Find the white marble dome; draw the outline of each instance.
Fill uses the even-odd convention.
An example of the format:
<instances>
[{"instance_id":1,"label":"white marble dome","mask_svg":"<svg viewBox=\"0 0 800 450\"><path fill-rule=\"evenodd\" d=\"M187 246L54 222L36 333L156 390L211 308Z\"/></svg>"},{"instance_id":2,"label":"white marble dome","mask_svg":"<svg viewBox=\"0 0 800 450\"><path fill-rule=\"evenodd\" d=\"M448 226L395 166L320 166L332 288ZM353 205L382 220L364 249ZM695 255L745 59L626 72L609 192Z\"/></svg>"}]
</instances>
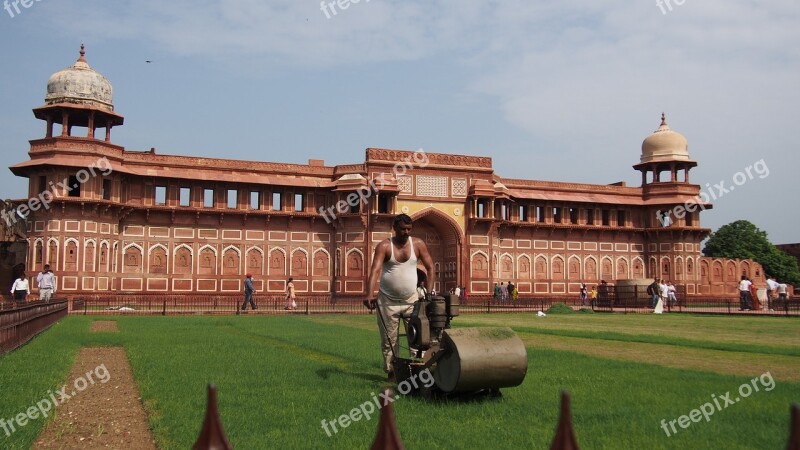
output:
<instances>
[{"instance_id":1,"label":"white marble dome","mask_svg":"<svg viewBox=\"0 0 800 450\"><path fill-rule=\"evenodd\" d=\"M644 140L642 144L642 151L640 163L668 161L678 161L689 160L688 143L685 137L681 134L670 129L666 122L665 116L663 113L660 127Z\"/></svg>"},{"instance_id":2,"label":"white marble dome","mask_svg":"<svg viewBox=\"0 0 800 450\"><path fill-rule=\"evenodd\" d=\"M80 56L76 63L69 67L53 74L48 81L45 103L49 105L60 103L70 103L87 105L113 112L112 86L108 79L91 68L86 61L84 46L81 44Z\"/></svg>"}]
</instances>

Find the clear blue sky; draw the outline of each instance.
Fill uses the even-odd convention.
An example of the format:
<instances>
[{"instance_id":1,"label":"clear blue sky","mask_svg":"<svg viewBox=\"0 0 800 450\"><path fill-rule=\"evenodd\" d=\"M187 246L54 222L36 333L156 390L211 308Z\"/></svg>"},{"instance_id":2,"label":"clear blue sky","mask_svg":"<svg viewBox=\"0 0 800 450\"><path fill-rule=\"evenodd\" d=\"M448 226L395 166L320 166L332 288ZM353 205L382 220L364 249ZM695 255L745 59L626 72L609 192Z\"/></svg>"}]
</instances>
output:
<instances>
[{"instance_id":1,"label":"clear blue sky","mask_svg":"<svg viewBox=\"0 0 800 450\"><path fill-rule=\"evenodd\" d=\"M45 125L33 117L31 109L43 104L49 75L74 63L81 41L86 43L88 63L113 83L115 110L125 116L125 125L114 130L113 142L135 151L155 147L161 153L303 163L314 157L332 164L360 163L368 146L492 156L496 173L504 177L599 183L625 181L637 187L642 179L631 166L639 161L641 141L658 127L663 110L671 127L688 138L690 156L700 164L692 173L692 181L705 187L724 181L729 188L736 173L763 159L770 172L765 178L756 177L714 201L715 209L701 214L702 225L713 229L740 218L752 221L775 243L799 242L797 111L800 99L800 8L798 0L753 1L685 0L683 4L613 0L601 2L518 0L365 0L325 13L317 0L184 0L162 1L37 0L17 13L11 0L10 11L0 10L2 85L0 89L0 144L8 166L27 160L28 140L44 136ZM17 199L26 195L26 180L0 170L0 196Z\"/></svg>"}]
</instances>

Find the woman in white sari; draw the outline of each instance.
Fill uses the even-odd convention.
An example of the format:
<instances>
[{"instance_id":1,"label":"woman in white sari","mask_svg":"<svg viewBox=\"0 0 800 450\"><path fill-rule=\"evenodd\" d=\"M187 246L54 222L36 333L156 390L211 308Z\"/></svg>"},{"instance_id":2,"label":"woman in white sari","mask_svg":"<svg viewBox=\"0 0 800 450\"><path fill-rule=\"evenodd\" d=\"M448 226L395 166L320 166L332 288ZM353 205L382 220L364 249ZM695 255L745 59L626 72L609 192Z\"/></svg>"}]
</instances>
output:
<instances>
[{"instance_id":1,"label":"woman in white sari","mask_svg":"<svg viewBox=\"0 0 800 450\"><path fill-rule=\"evenodd\" d=\"M662 281L659 285L659 299L655 307L654 312L656 314L662 314L664 307L664 302L668 295L668 288L667 284Z\"/></svg>"}]
</instances>

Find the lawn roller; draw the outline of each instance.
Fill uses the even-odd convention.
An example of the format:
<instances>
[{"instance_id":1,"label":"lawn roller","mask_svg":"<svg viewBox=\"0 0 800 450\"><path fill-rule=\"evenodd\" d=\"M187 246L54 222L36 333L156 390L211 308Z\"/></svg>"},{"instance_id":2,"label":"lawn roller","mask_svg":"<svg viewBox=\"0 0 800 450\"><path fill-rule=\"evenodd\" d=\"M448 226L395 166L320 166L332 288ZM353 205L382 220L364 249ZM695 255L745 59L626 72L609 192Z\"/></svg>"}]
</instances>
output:
<instances>
[{"instance_id":1,"label":"lawn roller","mask_svg":"<svg viewBox=\"0 0 800 450\"><path fill-rule=\"evenodd\" d=\"M428 387L414 383L406 388L425 396L486 394L500 395L500 388L519 386L527 374L528 361L525 347L521 339L508 327L465 328L450 329L450 319L459 315L459 297L452 294L447 296L427 295L416 302L410 315L402 317L406 334L401 334L399 326L397 336L390 340L393 353L393 367L399 390L403 390L401 385L405 380L424 379L419 373L426 370L433 374L434 384ZM394 352L394 339L406 338L410 357L404 358ZM379 308L378 315L383 319Z\"/></svg>"}]
</instances>

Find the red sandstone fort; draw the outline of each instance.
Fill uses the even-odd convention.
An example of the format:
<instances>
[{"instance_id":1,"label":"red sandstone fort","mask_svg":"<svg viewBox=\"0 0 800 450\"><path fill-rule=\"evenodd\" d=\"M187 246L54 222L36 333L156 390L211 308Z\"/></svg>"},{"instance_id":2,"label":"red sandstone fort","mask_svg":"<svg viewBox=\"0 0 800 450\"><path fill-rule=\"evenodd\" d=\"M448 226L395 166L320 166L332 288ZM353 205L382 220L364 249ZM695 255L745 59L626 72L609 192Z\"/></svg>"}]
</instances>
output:
<instances>
[{"instance_id":1,"label":"red sandstone fort","mask_svg":"<svg viewBox=\"0 0 800 450\"><path fill-rule=\"evenodd\" d=\"M258 290L280 293L291 275L300 294L364 297L367 271L375 244L390 236L393 215L403 212L414 218L414 235L427 242L437 269L437 291L467 285L471 296L490 295L495 282L514 281L522 297L577 295L581 281L590 284L660 277L685 287L687 295L728 295L736 292L736 281L743 274L763 283L763 271L756 262L701 257L700 243L711 231L701 227L700 213L712 205L698 201L700 186L690 183L689 171L698 164L689 158L687 139L669 128L663 115L659 128L644 140L635 170L641 171L641 188L620 183L601 185L502 178L494 172L490 157L367 148L363 163L333 166L312 158L307 165L182 156L128 150L112 141L111 130L125 119L113 109L111 83L87 64L82 47L77 63L50 76L44 105L33 109L34 116L45 123L44 137L30 141L29 160L10 166L13 173L29 180L28 198L12 201L28 218L5 214L7 225L20 220L26 244L26 268L30 276L48 262L58 277L60 294L77 296L92 293L241 293L244 274L252 273ZM401 171L396 164L408 162ZM333 207L347 205L341 212Z\"/></svg>"}]
</instances>

